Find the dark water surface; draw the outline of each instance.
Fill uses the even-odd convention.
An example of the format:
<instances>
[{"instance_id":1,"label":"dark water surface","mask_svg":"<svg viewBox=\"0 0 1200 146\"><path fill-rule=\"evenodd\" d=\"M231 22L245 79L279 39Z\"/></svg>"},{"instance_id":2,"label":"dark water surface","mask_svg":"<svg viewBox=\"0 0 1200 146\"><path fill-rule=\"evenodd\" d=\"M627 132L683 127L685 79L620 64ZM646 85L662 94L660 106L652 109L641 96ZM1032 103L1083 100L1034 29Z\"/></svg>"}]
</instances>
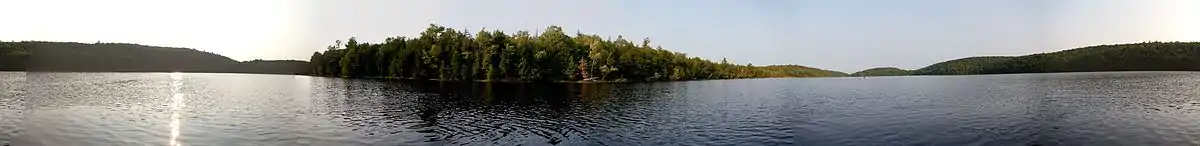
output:
<instances>
[{"instance_id":1,"label":"dark water surface","mask_svg":"<svg viewBox=\"0 0 1200 146\"><path fill-rule=\"evenodd\" d=\"M602 84L548 84L466 83L348 79L279 75L180 73L35 73L3 72L0 78L0 145L257 145L611 145L1200 145L1200 72L1138 72L896 77L724 80L654 83Z\"/></svg>"}]
</instances>

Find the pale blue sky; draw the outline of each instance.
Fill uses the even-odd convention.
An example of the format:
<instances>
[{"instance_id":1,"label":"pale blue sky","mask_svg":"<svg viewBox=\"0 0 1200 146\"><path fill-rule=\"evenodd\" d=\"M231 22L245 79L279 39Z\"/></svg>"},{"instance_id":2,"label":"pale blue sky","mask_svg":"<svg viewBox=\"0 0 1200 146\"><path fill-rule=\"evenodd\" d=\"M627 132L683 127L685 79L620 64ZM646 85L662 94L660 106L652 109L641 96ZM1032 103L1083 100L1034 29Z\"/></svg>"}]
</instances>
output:
<instances>
[{"instance_id":1,"label":"pale blue sky","mask_svg":"<svg viewBox=\"0 0 1200 146\"><path fill-rule=\"evenodd\" d=\"M569 31L610 36L623 35L634 42L649 37L653 43L670 50L714 60L724 57L739 63L752 62L757 65L780 64L796 64L847 72L852 72L868 68L889 66L914 69L945 60L979 55L1018 55L1059 50L1092 45L1149 41L1200 41L1200 11L1194 10L1200 3L1189 0L936 0L889 1L881 0L627 0L516 0L494 1L466 0L263 0L251 1L229 0L188 1L122 0L96 2L85 0L32 0L14 2L16 9L0 10L10 20L28 20L23 23L0 23L0 40L26 40L128 42L144 44L195 48L218 53L238 60L265 59L307 59L310 54L337 40L353 36L363 40L377 42L389 36L415 36L431 23L475 32L482 28L500 29L510 33L520 30L536 31L550 25L559 25Z\"/></svg>"}]
</instances>

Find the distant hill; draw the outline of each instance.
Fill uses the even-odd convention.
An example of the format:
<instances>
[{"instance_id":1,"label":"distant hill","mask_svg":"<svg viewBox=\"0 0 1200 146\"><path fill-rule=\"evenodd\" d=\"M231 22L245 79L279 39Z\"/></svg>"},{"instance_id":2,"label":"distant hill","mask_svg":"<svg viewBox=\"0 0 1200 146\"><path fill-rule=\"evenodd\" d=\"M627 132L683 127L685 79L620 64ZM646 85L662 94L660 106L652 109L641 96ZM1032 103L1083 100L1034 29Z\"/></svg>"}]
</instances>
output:
<instances>
[{"instance_id":1,"label":"distant hill","mask_svg":"<svg viewBox=\"0 0 1200 146\"><path fill-rule=\"evenodd\" d=\"M0 42L0 71L9 71L24 70L26 62L31 53L25 48L18 45L14 43L10 43Z\"/></svg>"},{"instance_id":2,"label":"distant hill","mask_svg":"<svg viewBox=\"0 0 1200 146\"><path fill-rule=\"evenodd\" d=\"M232 72L245 73L253 73L276 74L309 74L314 70L307 61L289 60L254 60L252 61L241 62L233 66Z\"/></svg>"},{"instance_id":3,"label":"distant hill","mask_svg":"<svg viewBox=\"0 0 1200 146\"><path fill-rule=\"evenodd\" d=\"M220 72L243 73L294 74L310 74L314 69L306 61L286 60L259 60L240 62L217 54L186 48L163 47L118 43L101 43L91 44L67 42L0 42L0 71L39 71L62 72ZM938 63L919 69L910 71L896 68L873 68L848 75L853 76L920 75L952 75L1065 72L1118 71L1200 71L1200 42L1148 42L1141 43L1092 46L1061 51L1020 56L991 56L962 58ZM754 72L748 72L760 77L825 77L848 76L844 73L796 65L759 66Z\"/></svg>"},{"instance_id":4,"label":"distant hill","mask_svg":"<svg viewBox=\"0 0 1200 146\"><path fill-rule=\"evenodd\" d=\"M991 65L997 65L1016 58L1017 57L1001 56L986 56L982 57L969 57L937 63L911 72L915 75L958 75L979 74L995 68Z\"/></svg>"},{"instance_id":5,"label":"distant hill","mask_svg":"<svg viewBox=\"0 0 1200 146\"><path fill-rule=\"evenodd\" d=\"M768 66L757 67L763 70L763 76L768 77L838 77L847 76L847 74L841 72L826 70L804 66L798 65L772 65Z\"/></svg>"},{"instance_id":6,"label":"distant hill","mask_svg":"<svg viewBox=\"0 0 1200 146\"><path fill-rule=\"evenodd\" d=\"M28 49L32 52L27 69L31 71L56 71L79 72L154 72L158 71L165 72L220 72L227 71L228 67L239 62L227 57L208 52L185 48L160 47L131 44L110 43L90 44L54 42L20 42L18 44Z\"/></svg>"},{"instance_id":7,"label":"distant hill","mask_svg":"<svg viewBox=\"0 0 1200 146\"><path fill-rule=\"evenodd\" d=\"M1200 71L1200 42L1149 42L1143 43L1092 46L1055 52L1011 57L1003 56L981 57L973 57L953 60L934 64L917 70L912 73L919 75L955 75L978 74L1029 73L1068 72L1119 71Z\"/></svg>"},{"instance_id":8,"label":"distant hill","mask_svg":"<svg viewBox=\"0 0 1200 146\"><path fill-rule=\"evenodd\" d=\"M19 48L3 50L23 50L18 52L26 52L22 55L16 55L0 56L6 63L0 65L0 69L57 72L227 72L250 73L301 74L308 72L294 69L295 64L308 64L302 61L282 61L288 63L279 63L259 61L252 61L243 63L217 54L186 48L163 47L121 43L99 43L91 44L68 42L9 42L3 43L6 48ZM20 63L7 63L9 60L21 60Z\"/></svg>"},{"instance_id":9,"label":"distant hill","mask_svg":"<svg viewBox=\"0 0 1200 146\"><path fill-rule=\"evenodd\" d=\"M882 67L880 68L873 68L857 72L850 74L850 76L896 76L911 75L912 73L911 71L897 68L893 67Z\"/></svg>"}]
</instances>

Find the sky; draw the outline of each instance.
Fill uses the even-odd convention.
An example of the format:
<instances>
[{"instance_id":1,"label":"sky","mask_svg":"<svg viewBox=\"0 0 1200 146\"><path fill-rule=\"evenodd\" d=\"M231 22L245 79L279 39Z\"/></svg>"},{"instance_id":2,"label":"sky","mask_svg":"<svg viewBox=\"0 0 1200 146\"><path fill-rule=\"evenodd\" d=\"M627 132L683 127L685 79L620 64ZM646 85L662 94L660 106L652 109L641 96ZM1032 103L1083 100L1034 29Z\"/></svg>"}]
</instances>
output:
<instances>
[{"instance_id":1,"label":"sky","mask_svg":"<svg viewBox=\"0 0 1200 146\"><path fill-rule=\"evenodd\" d=\"M846 72L852 72L875 67L893 67L916 69L938 62L970 56L1018 55L1055 51L1094 45L1156 41L1200 41L1200 0L916 0L894 1L868 0L503 0L194 0L165 1L161 0L0 0L6 7L0 10L0 41L24 41L113 42L191 48L217 53L237 60L278 59L307 60L312 52L322 50L335 41L355 37L361 41L376 42L395 36L416 36L431 23L476 32L482 29L501 30L511 33L521 30L537 31L552 25L562 26L564 30L613 37L620 35L637 42L645 38L666 49L712 60L727 58L733 62L759 65L795 64Z\"/></svg>"}]
</instances>

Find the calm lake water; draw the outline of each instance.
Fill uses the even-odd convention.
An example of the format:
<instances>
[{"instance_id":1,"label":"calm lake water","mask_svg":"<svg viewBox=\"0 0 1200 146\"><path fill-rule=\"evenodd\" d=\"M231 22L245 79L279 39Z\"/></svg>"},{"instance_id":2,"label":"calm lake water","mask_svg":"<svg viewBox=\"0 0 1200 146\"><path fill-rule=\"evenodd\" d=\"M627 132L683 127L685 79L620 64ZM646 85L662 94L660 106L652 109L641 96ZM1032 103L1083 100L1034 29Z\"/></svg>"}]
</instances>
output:
<instances>
[{"instance_id":1,"label":"calm lake water","mask_svg":"<svg viewBox=\"0 0 1200 146\"><path fill-rule=\"evenodd\" d=\"M174 73L34 73L4 72L0 77L0 145L260 145L656 145L1200 145L1200 72L1138 72L944 76L723 80L653 83L603 84L554 84L462 83L331 78L282 75Z\"/></svg>"}]
</instances>

